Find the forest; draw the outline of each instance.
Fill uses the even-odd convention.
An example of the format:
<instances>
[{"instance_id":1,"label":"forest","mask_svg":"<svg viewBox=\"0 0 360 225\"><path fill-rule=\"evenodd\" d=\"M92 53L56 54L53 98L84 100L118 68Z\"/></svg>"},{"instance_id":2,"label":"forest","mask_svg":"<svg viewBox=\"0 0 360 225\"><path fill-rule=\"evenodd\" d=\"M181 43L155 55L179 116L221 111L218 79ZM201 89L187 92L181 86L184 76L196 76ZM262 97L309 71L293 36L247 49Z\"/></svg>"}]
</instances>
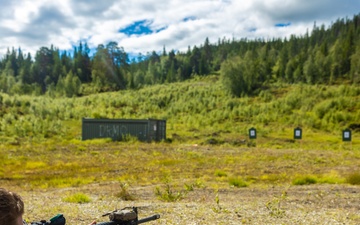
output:
<instances>
[{"instance_id":1,"label":"forest","mask_svg":"<svg viewBox=\"0 0 360 225\"><path fill-rule=\"evenodd\" d=\"M138 89L145 86L183 81L195 76L205 76L216 73L220 73L223 85L233 96L244 96L258 93L270 83L281 83L292 84L296 83L319 84L360 84L360 13L351 19L345 18L339 19L327 27L314 24L313 29L300 36L293 35L288 38L259 39L253 40L244 38L240 39L220 39L215 43L211 43L207 37L201 46L188 47L186 53L173 50L167 51L166 46L158 52L154 51L130 59L129 54L115 41L99 45L93 53L86 42L81 42L71 52L63 51L55 47L56 43L49 47L41 47L34 56L12 46L0 61L0 89L2 93L26 95L47 95L53 97L66 97L81 96L96 93L129 89Z\"/></svg>"}]
</instances>

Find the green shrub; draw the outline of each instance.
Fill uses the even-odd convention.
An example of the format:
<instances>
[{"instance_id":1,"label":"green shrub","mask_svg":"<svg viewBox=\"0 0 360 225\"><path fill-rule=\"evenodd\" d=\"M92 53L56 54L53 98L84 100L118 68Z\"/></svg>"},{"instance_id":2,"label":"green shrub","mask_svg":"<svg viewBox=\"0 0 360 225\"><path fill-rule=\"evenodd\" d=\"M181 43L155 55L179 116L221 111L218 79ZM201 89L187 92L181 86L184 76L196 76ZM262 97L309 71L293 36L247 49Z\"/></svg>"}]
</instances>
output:
<instances>
[{"instance_id":1,"label":"green shrub","mask_svg":"<svg viewBox=\"0 0 360 225\"><path fill-rule=\"evenodd\" d=\"M318 179L317 182L318 183L334 184L338 184L346 182L345 181L345 179L339 175L337 171L331 171L330 173L326 174L325 174Z\"/></svg>"},{"instance_id":2,"label":"green shrub","mask_svg":"<svg viewBox=\"0 0 360 225\"><path fill-rule=\"evenodd\" d=\"M247 187L248 185L247 181L246 183L242 178L231 178L229 179L229 183L231 186L238 187Z\"/></svg>"},{"instance_id":3,"label":"green shrub","mask_svg":"<svg viewBox=\"0 0 360 225\"><path fill-rule=\"evenodd\" d=\"M87 194L79 193L75 193L75 194L67 196L68 197L63 198L63 201L71 203L78 203L80 204L87 203L91 202L91 198L86 195Z\"/></svg>"},{"instance_id":4,"label":"green shrub","mask_svg":"<svg viewBox=\"0 0 360 225\"><path fill-rule=\"evenodd\" d=\"M268 90L264 90L260 92L259 97L260 97L262 101L267 102L271 102L274 98L270 91Z\"/></svg>"},{"instance_id":5,"label":"green shrub","mask_svg":"<svg viewBox=\"0 0 360 225\"><path fill-rule=\"evenodd\" d=\"M323 177L317 181L317 183L328 184L339 184L344 183L344 179L336 177Z\"/></svg>"},{"instance_id":6,"label":"green shrub","mask_svg":"<svg viewBox=\"0 0 360 225\"><path fill-rule=\"evenodd\" d=\"M128 184L126 183L120 183L120 189L121 189L119 193L116 194L116 198L117 197L125 201L131 201L135 200L135 197L131 194L129 193L128 188Z\"/></svg>"},{"instance_id":7,"label":"green shrub","mask_svg":"<svg viewBox=\"0 0 360 225\"><path fill-rule=\"evenodd\" d=\"M156 187L155 191L155 195L161 200L167 202L175 202L180 200L183 199L185 194L182 192L178 191L174 191L170 185L168 184L166 184L164 189L163 191L160 187Z\"/></svg>"},{"instance_id":8,"label":"green shrub","mask_svg":"<svg viewBox=\"0 0 360 225\"><path fill-rule=\"evenodd\" d=\"M360 185L360 173L358 172L354 173L353 173L349 175L346 179L346 182L353 185Z\"/></svg>"},{"instance_id":9,"label":"green shrub","mask_svg":"<svg viewBox=\"0 0 360 225\"><path fill-rule=\"evenodd\" d=\"M227 177L227 176L226 172L225 172L221 170L216 170L215 172L215 176L220 177Z\"/></svg>"},{"instance_id":10,"label":"green shrub","mask_svg":"<svg viewBox=\"0 0 360 225\"><path fill-rule=\"evenodd\" d=\"M301 176L294 179L292 183L294 184L292 185L303 185L316 184L317 182L317 181L316 177L309 175L305 175L307 176Z\"/></svg>"},{"instance_id":11,"label":"green shrub","mask_svg":"<svg viewBox=\"0 0 360 225\"><path fill-rule=\"evenodd\" d=\"M123 135L120 139L122 141L130 143L135 143L139 142L139 141L138 137L130 135L131 134L125 134L127 135Z\"/></svg>"}]
</instances>

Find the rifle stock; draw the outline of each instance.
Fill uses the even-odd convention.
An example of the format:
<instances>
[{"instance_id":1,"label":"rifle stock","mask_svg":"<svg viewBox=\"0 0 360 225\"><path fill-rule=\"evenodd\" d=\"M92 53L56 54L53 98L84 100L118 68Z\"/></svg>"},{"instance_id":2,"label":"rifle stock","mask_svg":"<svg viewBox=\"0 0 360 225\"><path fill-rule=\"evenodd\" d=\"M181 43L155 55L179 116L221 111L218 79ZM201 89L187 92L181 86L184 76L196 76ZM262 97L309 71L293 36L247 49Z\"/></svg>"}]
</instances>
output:
<instances>
[{"instance_id":1,"label":"rifle stock","mask_svg":"<svg viewBox=\"0 0 360 225\"><path fill-rule=\"evenodd\" d=\"M96 225L136 225L148 222L154 220L156 220L160 218L160 216L159 214L155 214L155 215L141 219L137 221L114 221L104 222L96 223Z\"/></svg>"}]
</instances>

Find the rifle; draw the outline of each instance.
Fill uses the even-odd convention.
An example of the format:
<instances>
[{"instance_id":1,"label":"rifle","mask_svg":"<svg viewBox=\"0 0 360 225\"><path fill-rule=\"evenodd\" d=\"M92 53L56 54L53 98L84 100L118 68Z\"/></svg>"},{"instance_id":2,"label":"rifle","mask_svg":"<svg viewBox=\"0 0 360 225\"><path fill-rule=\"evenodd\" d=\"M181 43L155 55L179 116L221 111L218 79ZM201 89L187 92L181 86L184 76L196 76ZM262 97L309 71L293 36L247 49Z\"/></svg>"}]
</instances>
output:
<instances>
[{"instance_id":1,"label":"rifle","mask_svg":"<svg viewBox=\"0 0 360 225\"><path fill-rule=\"evenodd\" d=\"M64 218L63 214L59 214L55 216L48 221L44 220L43 220L36 222L31 222L30 225L65 225L66 221L65 216Z\"/></svg>"},{"instance_id":2,"label":"rifle","mask_svg":"<svg viewBox=\"0 0 360 225\"><path fill-rule=\"evenodd\" d=\"M139 220L138 218L138 214L137 207L127 207L120 210L115 210L111 212L109 212L101 216L109 216L110 222L106 222L96 223L96 225L136 225L154 220L156 220L160 218L160 214L156 214L152 216L144 218Z\"/></svg>"}]
</instances>

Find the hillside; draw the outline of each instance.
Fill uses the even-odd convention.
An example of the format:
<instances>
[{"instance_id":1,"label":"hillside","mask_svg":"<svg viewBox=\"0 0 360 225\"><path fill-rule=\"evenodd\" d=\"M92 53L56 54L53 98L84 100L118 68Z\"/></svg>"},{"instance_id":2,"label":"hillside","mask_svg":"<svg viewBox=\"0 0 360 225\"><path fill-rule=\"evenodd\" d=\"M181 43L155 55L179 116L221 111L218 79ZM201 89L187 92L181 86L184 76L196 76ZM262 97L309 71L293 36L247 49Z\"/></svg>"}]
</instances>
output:
<instances>
[{"instance_id":1,"label":"hillside","mask_svg":"<svg viewBox=\"0 0 360 225\"><path fill-rule=\"evenodd\" d=\"M216 75L206 77L196 77L188 81L161 85L150 86L137 90L128 90L97 94L75 98L55 98L47 96L9 96L5 94L1 94L1 139L6 142L16 144L31 142L41 142L45 140L68 141L81 139L81 121L82 117L99 118L110 118L139 119L154 118L167 120L167 135L168 141L184 143L207 144L254 145L282 148L296 145L293 139L293 129L300 126L303 130L302 148L307 147L335 148L342 144L341 133L344 128L350 128L354 131L353 146L358 146L359 125L360 117L360 87L353 85L316 85L296 84L292 85L278 84L273 84L262 90L256 95L250 97L236 98L224 91L220 77ZM258 132L258 139L254 142L248 142L248 130L254 126Z\"/></svg>"}]
</instances>

